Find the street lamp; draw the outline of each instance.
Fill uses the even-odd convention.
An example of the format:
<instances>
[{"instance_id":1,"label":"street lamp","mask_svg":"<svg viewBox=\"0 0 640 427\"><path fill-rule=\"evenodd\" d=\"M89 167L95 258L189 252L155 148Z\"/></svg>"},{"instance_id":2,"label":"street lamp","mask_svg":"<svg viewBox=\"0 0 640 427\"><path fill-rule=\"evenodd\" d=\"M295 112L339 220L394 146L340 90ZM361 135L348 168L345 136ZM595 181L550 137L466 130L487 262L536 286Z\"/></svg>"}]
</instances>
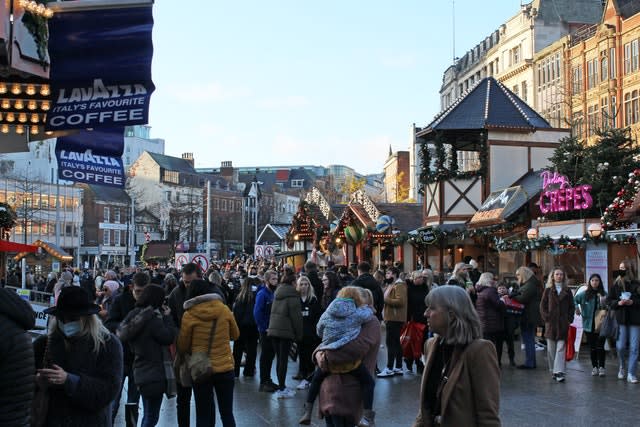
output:
<instances>
[{"instance_id":1,"label":"street lamp","mask_svg":"<svg viewBox=\"0 0 640 427\"><path fill-rule=\"evenodd\" d=\"M527 232L527 237L529 240L533 240L537 239L538 235L538 231L537 228L530 228Z\"/></svg>"},{"instance_id":2,"label":"street lamp","mask_svg":"<svg viewBox=\"0 0 640 427\"><path fill-rule=\"evenodd\" d=\"M588 226L587 231L589 235L592 239L599 239L602 235L602 231L603 233L602 227L600 223L593 223Z\"/></svg>"}]
</instances>

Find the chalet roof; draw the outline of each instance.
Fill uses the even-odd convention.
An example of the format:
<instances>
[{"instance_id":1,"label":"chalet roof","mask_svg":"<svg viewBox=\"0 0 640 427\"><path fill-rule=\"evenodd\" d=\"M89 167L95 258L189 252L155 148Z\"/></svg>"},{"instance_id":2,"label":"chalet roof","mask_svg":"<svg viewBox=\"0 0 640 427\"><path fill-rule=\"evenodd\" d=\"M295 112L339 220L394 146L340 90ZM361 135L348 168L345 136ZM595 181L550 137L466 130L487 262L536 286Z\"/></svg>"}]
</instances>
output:
<instances>
[{"instance_id":1,"label":"chalet roof","mask_svg":"<svg viewBox=\"0 0 640 427\"><path fill-rule=\"evenodd\" d=\"M637 0L614 0L614 4L616 7L620 15L625 19L626 19L640 12L640 2Z\"/></svg>"},{"instance_id":2,"label":"chalet roof","mask_svg":"<svg viewBox=\"0 0 640 427\"><path fill-rule=\"evenodd\" d=\"M548 122L521 99L493 77L486 77L480 81L458 99L452 105L437 116L430 125L418 134L425 134L435 130L469 130L497 128L535 130L541 128L551 128Z\"/></svg>"},{"instance_id":3,"label":"chalet roof","mask_svg":"<svg viewBox=\"0 0 640 427\"><path fill-rule=\"evenodd\" d=\"M395 228L402 232L407 232L419 228L422 224L422 204L414 203L380 203L376 205L381 214L391 216L395 221Z\"/></svg>"},{"instance_id":4,"label":"chalet roof","mask_svg":"<svg viewBox=\"0 0 640 427\"><path fill-rule=\"evenodd\" d=\"M86 191L90 191L92 193L94 200L99 201L113 203L118 203L128 205L132 202L129 196L124 189L105 186L92 185L88 184L85 187Z\"/></svg>"},{"instance_id":5,"label":"chalet roof","mask_svg":"<svg viewBox=\"0 0 640 427\"><path fill-rule=\"evenodd\" d=\"M154 161L162 168L166 170L185 173L196 174L196 170L190 162L186 160L181 158L173 157L151 152L147 152Z\"/></svg>"},{"instance_id":6,"label":"chalet roof","mask_svg":"<svg viewBox=\"0 0 640 427\"><path fill-rule=\"evenodd\" d=\"M602 0L539 0L537 19L541 20L546 24L556 23L593 24L601 21L603 10ZM630 3L637 2L637 0L625 0L624 3Z\"/></svg>"},{"instance_id":7,"label":"chalet roof","mask_svg":"<svg viewBox=\"0 0 640 427\"><path fill-rule=\"evenodd\" d=\"M260 234L257 240L258 243L261 243L266 240L267 241L274 242L273 240L267 240L269 237L273 236L277 238L277 240L285 240L286 234L290 228L290 224L267 224Z\"/></svg>"}]
</instances>

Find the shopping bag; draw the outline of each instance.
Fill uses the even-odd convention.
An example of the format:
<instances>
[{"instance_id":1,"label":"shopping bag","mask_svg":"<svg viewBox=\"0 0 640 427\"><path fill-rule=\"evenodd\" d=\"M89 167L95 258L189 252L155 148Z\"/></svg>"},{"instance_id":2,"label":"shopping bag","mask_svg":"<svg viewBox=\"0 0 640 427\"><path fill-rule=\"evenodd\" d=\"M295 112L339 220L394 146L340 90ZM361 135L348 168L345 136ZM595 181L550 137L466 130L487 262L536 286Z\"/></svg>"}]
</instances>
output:
<instances>
[{"instance_id":1,"label":"shopping bag","mask_svg":"<svg viewBox=\"0 0 640 427\"><path fill-rule=\"evenodd\" d=\"M615 312L612 310L608 310L607 314L603 320L601 324L600 331L600 336L605 337L617 339L618 331L618 326L617 321L615 317Z\"/></svg>"},{"instance_id":2,"label":"shopping bag","mask_svg":"<svg viewBox=\"0 0 640 427\"><path fill-rule=\"evenodd\" d=\"M420 359L422 352L422 348L425 325L421 323L413 321L408 321L401 330L400 340L404 358L415 360Z\"/></svg>"},{"instance_id":3,"label":"shopping bag","mask_svg":"<svg viewBox=\"0 0 640 427\"><path fill-rule=\"evenodd\" d=\"M574 359L575 355L575 341L577 329L574 325L570 325L569 328L565 345L565 360L570 361Z\"/></svg>"}]
</instances>

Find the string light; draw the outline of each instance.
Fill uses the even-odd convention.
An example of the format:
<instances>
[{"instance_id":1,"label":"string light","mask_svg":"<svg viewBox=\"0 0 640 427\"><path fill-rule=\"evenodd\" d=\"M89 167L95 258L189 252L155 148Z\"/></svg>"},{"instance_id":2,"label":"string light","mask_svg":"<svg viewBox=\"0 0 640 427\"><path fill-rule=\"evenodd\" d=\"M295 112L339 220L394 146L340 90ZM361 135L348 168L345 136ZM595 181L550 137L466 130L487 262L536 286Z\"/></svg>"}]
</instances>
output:
<instances>
[{"instance_id":1,"label":"string light","mask_svg":"<svg viewBox=\"0 0 640 427\"><path fill-rule=\"evenodd\" d=\"M0 131L5 134L9 133L9 125L5 124L4 124L0 127Z\"/></svg>"},{"instance_id":2,"label":"string light","mask_svg":"<svg viewBox=\"0 0 640 427\"><path fill-rule=\"evenodd\" d=\"M48 8L44 5L35 1L31 0L19 0L19 5L27 11L34 14L42 16L48 19L52 17L54 13L53 10Z\"/></svg>"},{"instance_id":3,"label":"string light","mask_svg":"<svg viewBox=\"0 0 640 427\"><path fill-rule=\"evenodd\" d=\"M7 85L4 83L0 83L0 94L4 94L7 93Z\"/></svg>"},{"instance_id":4,"label":"string light","mask_svg":"<svg viewBox=\"0 0 640 427\"><path fill-rule=\"evenodd\" d=\"M30 100L27 105L27 108L30 110L36 110L37 108L37 102L33 100Z\"/></svg>"},{"instance_id":5,"label":"string light","mask_svg":"<svg viewBox=\"0 0 640 427\"><path fill-rule=\"evenodd\" d=\"M5 99L3 99L1 103L1 107L4 109L9 109L11 105L10 104L9 100Z\"/></svg>"},{"instance_id":6,"label":"string light","mask_svg":"<svg viewBox=\"0 0 640 427\"><path fill-rule=\"evenodd\" d=\"M11 123L15 121L15 117L14 113L8 113L6 116L6 121Z\"/></svg>"},{"instance_id":7,"label":"string light","mask_svg":"<svg viewBox=\"0 0 640 427\"><path fill-rule=\"evenodd\" d=\"M26 94L31 96L36 94L36 90L35 86L30 84L31 85L27 85L25 92Z\"/></svg>"},{"instance_id":8,"label":"string light","mask_svg":"<svg viewBox=\"0 0 640 427\"><path fill-rule=\"evenodd\" d=\"M11 88L11 93L15 95L19 95L21 92L21 85L19 84L13 84Z\"/></svg>"},{"instance_id":9,"label":"string light","mask_svg":"<svg viewBox=\"0 0 640 427\"><path fill-rule=\"evenodd\" d=\"M16 131L16 134L20 135L24 134L24 127L22 126L16 126L15 133Z\"/></svg>"},{"instance_id":10,"label":"string light","mask_svg":"<svg viewBox=\"0 0 640 427\"><path fill-rule=\"evenodd\" d=\"M47 96L51 94L49 85L45 85L47 84L43 85L42 85L40 89L40 94L43 96Z\"/></svg>"},{"instance_id":11,"label":"string light","mask_svg":"<svg viewBox=\"0 0 640 427\"><path fill-rule=\"evenodd\" d=\"M37 135L39 133L39 129L38 126L34 125L30 127L30 133L33 135Z\"/></svg>"},{"instance_id":12,"label":"string light","mask_svg":"<svg viewBox=\"0 0 640 427\"><path fill-rule=\"evenodd\" d=\"M24 102L22 100L18 99L19 100L16 100L14 104L14 108L18 110L22 110L24 107Z\"/></svg>"},{"instance_id":13,"label":"string light","mask_svg":"<svg viewBox=\"0 0 640 427\"><path fill-rule=\"evenodd\" d=\"M48 111L50 109L50 105L49 101L43 101L41 105L41 109L44 111Z\"/></svg>"},{"instance_id":14,"label":"string light","mask_svg":"<svg viewBox=\"0 0 640 427\"><path fill-rule=\"evenodd\" d=\"M21 123L26 123L27 121L27 115L24 113L20 113L18 117L18 121Z\"/></svg>"},{"instance_id":15,"label":"string light","mask_svg":"<svg viewBox=\"0 0 640 427\"><path fill-rule=\"evenodd\" d=\"M39 123L39 118L38 114L35 114L35 113L31 115L30 121L33 123Z\"/></svg>"}]
</instances>

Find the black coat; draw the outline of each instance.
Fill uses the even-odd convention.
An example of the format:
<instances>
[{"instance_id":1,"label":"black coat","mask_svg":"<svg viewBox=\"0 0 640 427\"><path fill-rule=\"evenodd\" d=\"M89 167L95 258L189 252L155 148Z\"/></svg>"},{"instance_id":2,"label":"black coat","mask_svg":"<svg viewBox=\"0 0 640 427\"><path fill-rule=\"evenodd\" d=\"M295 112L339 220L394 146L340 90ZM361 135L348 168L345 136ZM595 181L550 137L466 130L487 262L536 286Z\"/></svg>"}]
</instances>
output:
<instances>
[{"instance_id":1,"label":"black coat","mask_svg":"<svg viewBox=\"0 0 640 427\"><path fill-rule=\"evenodd\" d=\"M137 307L129 313L122 323L118 331L118 335L122 341L128 343L134 355L133 369L136 386L140 389L142 394L151 396L160 395L166 391L166 377L164 367L164 361L168 354L168 346L173 343L177 335L177 329L170 315L163 316L156 310L154 311L151 307L143 308Z\"/></svg>"},{"instance_id":2,"label":"black coat","mask_svg":"<svg viewBox=\"0 0 640 427\"><path fill-rule=\"evenodd\" d=\"M542 324L540 313L540 303L542 296L542 291L540 287L540 281L534 276L532 276L523 284L520 287L512 296L513 299L525 305L525 306L521 322L530 326L537 326Z\"/></svg>"},{"instance_id":3,"label":"black coat","mask_svg":"<svg viewBox=\"0 0 640 427\"><path fill-rule=\"evenodd\" d=\"M35 369L33 348L28 330L35 327L35 316L30 304L18 296L14 290L0 288L0 426L28 426L34 389L34 381Z\"/></svg>"},{"instance_id":4,"label":"black coat","mask_svg":"<svg viewBox=\"0 0 640 427\"><path fill-rule=\"evenodd\" d=\"M64 386L51 387L49 409L46 423L46 427L112 427L112 417L111 402L116 398L121 386L123 368L122 359L122 347L119 339L112 334L108 335L101 349L95 354L93 342L87 335L68 340L69 349L65 349L65 338L58 330L49 335L49 343L44 335L34 342L36 365L37 369L41 369L45 342L48 346L48 353L51 364L56 364L66 371L69 377ZM72 376L77 379L74 387Z\"/></svg>"},{"instance_id":5,"label":"black coat","mask_svg":"<svg viewBox=\"0 0 640 427\"><path fill-rule=\"evenodd\" d=\"M319 301L315 296L305 301L301 299L301 303L303 323L303 337L313 337L318 338L316 332L317 328L317 324L322 312Z\"/></svg>"},{"instance_id":6,"label":"black coat","mask_svg":"<svg viewBox=\"0 0 640 427\"><path fill-rule=\"evenodd\" d=\"M616 280L609 290L607 297L607 305L613 310L614 310L617 322L621 325L640 325L640 283L636 281L625 281L623 284L620 280ZM634 304L621 306L618 304L621 294L624 291L630 292L633 303Z\"/></svg>"},{"instance_id":7,"label":"black coat","mask_svg":"<svg viewBox=\"0 0 640 427\"><path fill-rule=\"evenodd\" d=\"M115 333L120 325L120 324L135 307L135 300L131 291L126 287L123 292L118 295L110 306L107 319L104 324L110 332ZM133 362L133 354L127 343L123 345L123 352L124 358L123 362L125 366L131 366Z\"/></svg>"},{"instance_id":8,"label":"black coat","mask_svg":"<svg viewBox=\"0 0 640 427\"><path fill-rule=\"evenodd\" d=\"M368 289L372 292L374 303L374 307L376 311L376 315L379 320L383 319L382 318L382 314L384 306L384 295L380 285L371 274L367 273L363 273L353 280L351 284L353 286L358 286L363 288Z\"/></svg>"},{"instance_id":9,"label":"black coat","mask_svg":"<svg viewBox=\"0 0 640 427\"><path fill-rule=\"evenodd\" d=\"M236 299L234 303L232 311L237 324L240 328L247 327L253 327L257 329L256 322L253 313L254 310L256 293L254 293L252 301Z\"/></svg>"},{"instance_id":10,"label":"black coat","mask_svg":"<svg viewBox=\"0 0 640 427\"><path fill-rule=\"evenodd\" d=\"M412 283L407 285L408 314L408 320L412 320L426 325L427 321L424 315L426 310L426 306L424 301L429 291L427 284L417 285Z\"/></svg>"}]
</instances>

